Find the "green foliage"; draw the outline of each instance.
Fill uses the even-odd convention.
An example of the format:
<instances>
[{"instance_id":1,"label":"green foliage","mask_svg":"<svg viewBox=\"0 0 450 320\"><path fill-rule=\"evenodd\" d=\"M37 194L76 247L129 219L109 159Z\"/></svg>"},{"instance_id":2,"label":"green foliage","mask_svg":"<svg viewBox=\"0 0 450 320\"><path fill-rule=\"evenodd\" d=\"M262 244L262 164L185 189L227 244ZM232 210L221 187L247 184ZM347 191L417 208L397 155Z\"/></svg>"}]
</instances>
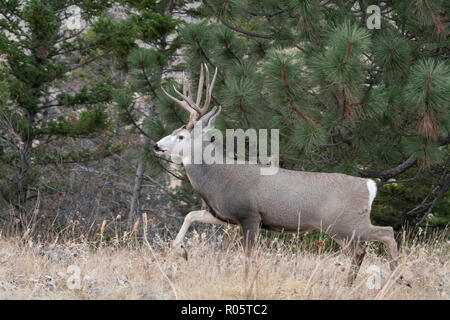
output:
<instances>
[{"instance_id":1,"label":"green foliage","mask_svg":"<svg viewBox=\"0 0 450 320\"><path fill-rule=\"evenodd\" d=\"M97 83L94 87L90 88L84 87L77 93L73 96L67 93L62 93L57 96L58 103L65 106L70 106L86 104L95 104L100 103L107 102L111 101L113 94L113 89L110 85L103 83Z\"/></svg>"},{"instance_id":2,"label":"green foliage","mask_svg":"<svg viewBox=\"0 0 450 320\"><path fill-rule=\"evenodd\" d=\"M0 107L5 106L8 100L9 100L10 96L9 84L7 80L7 74L5 69L0 66Z\"/></svg>"},{"instance_id":3,"label":"green foliage","mask_svg":"<svg viewBox=\"0 0 450 320\"><path fill-rule=\"evenodd\" d=\"M136 96L134 93L151 97L148 103L153 105L156 101L165 105L163 99L164 95L159 90L163 73L170 60L170 53L174 52L177 44L168 42L167 36L173 32L179 21L169 14L170 7L168 3L163 2L159 3L153 0L140 1L128 0L124 0L120 2L128 7L127 13L130 15L128 22L133 25L136 31L135 37L152 48L134 48L125 56L127 68L129 73L129 87L118 92L116 96L115 101L119 111L119 116L121 120L133 125L137 124L140 116L134 109ZM153 132L151 128L154 124L158 123L157 119L148 119L141 130L149 130ZM155 133L158 127L156 124Z\"/></svg>"},{"instance_id":4,"label":"green foliage","mask_svg":"<svg viewBox=\"0 0 450 320\"><path fill-rule=\"evenodd\" d=\"M450 66L442 62L438 62L430 58L425 60L419 60L412 69L410 77L405 89L405 101L410 104L411 108L422 118L419 124L419 133L428 138L435 140L440 133L440 128L445 120L447 121L450 110Z\"/></svg>"},{"instance_id":5,"label":"green foliage","mask_svg":"<svg viewBox=\"0 0 450 320\"><path fill-rule=\"evenodd\" d=\"M264 60L263 70L264 82L264 86L272 91L273 93L268 95L275 104L284 104L287 95L293 92L291 88L295 88L300 83L305 80L301 78L302 72L302 62L298 53L284 53L275 49L274 51L268 52Z\"/></svg>"},{"instance_id":6,"label":"green foliage","mask_svg":"<svg viewBox=\"0 0 450 320\"><path fill-rule=\"evenodd\" d=\"M134 41L136 39L138 32L136 24L128 19L121 19L117 20L107 16L101 16L98 20L93 23L87 36L88 43L95 43L98 51L100 49L104 51L112 52L119 60L123 60L136 45ZM123 63L119 67L124 67L124 62L120 61Z\"/></svg>"},{"instance_id":7,"label":"green foliage","mask_svg":"<svg viewBox=\"0 0 450 320\"><path fill-rule=\"evenodd\" d=\"M136 91L146 91L150 90L153 95L157 87L159 87L161 72L161 68L167 64L167 58L157 50L141 48L134 49L128 57L128 65L131 76L132 74L131 83L131 87Z\"/></svg>"},{"instance_id":8,"label":"green foliage","mask_svg":"<svg viewBox=\"0 0 450 320\"><path fill-rule=\"evenodd\" d=\"M326 50L311 58L311 67L315 72L313 76L316 77L317 81L322 83L324 79L335 89L340 90L350 99L358 98L362 92L361 83L363 83L365 76L366 66L362 60L362 53L366 51L371 44L369 32L366 30L346 21L334 27L327 33L326 46Z\"/></svg>"},{"instance_id":9,"label":"green foliage","mask_svg":"<svg viewBox=\"0 0 450 320\"><path fill-rule=\"evenodd\" d=\"M105 106L100 105L87 110L82 111L78 116L74 115L66 117L60 116L56 121L54 120L50 121L44 133L49 135L70 136L88 136L105 130L108 126L108 116Z\"/></svg>"},{"instance_id":10,"label":"green foliage","mask_svg":"<svg viewBox=\"0 0 450 320\"><path fill-rule=\"evenodd\" d=\"M23 6L20 1L11 0L0 3L0 26L2 30L0 37L0 53L6 60L1 69L0 88L0 122L7 128L2 128L0 144L0 166L11 173L8 184L13 192L5 199L25 211L27 201L26 194L29 190L39 190L34 186L38 179L38 167L29 165L59 151L47 142L57 137L63 139L70 137L92 137L108 129L110 125L105 104L112 100L113 90L106 77L98 76L79 90L71 88L69 82L76 84L85 80L79 70L104 57L113 50L108 45L113 46L116 52L126 52L133 44L129 30L122 22L115 22L101 15L110 5L109 1L74 0L69 2L81 8L83 18L87 21L97 20L87 32L82 34L77 30L62 30L68 17L65 12L67 3L63 1L48 1L38 0L26 1ZM56 98L48 93L56 90L60 92ZM32 147L35 140L41 142L39 148ZM64 161L64 155L55 155L55 158ZM77 157L69 157L71 162ZM46 153L40 153L46 148Z\"/></svg>"},{"instance_id":11,"label":"green foliage","mask_svg":"<svg viewBox=\"0 0 450 320\"><path fill-rule=\"evenodd\" d=\"M34 42L44 44L49 44L48 42L57 36L57 32L62 24L55 15L52 5L46 4L40 0L32 0L27 2L22 12L23 19L27 22L27 26Z\"/></svg>"},{"instance_id":12,"label":"green foliage","mask_svg":"<svg viewBox=\"0 0 450 320\"><path fill-rule=\"evenodd\" d=\"M310 153L318 148L325 143L326 143L327 137L326 133L322 127L314 126L302 120L297 122L294 130L293 139L297 145L297 149L303 149L306 153Z\"/></svg>"},{"instance_id":13,"label":"green foliage","mask_svg":"<svg viewBox=\"0 0 450 320\"><path fill-rule=\"evenodd\" d=\"M405 76L409 70L412 58L412 50L409 41L399 36L392 32L389 32L374 38L373 48L374 58L377 64L385 70L384 78L386 82L393 82L398 80Z\"/></svg>"},{"instance_id":14,"label":"green foliage","mask_svg":"<svg viewBox=\"0 0 450 320\"><path fill-rule=\"evenodd\" d=\"M448 28L445 24L445 17L450 5L444 1L398 1L380 4L374 1L343 2L337 1L236 1L207 1L194 11L201 20L181 25L178 33L185 57L184 68L194 81L202 63L219 68L219 77L215 90L215 102L223 106L227 127L262 127L279 128L281 132L280 149L283 166L294 169L337 172L378 179L380 191L374 205L373 221L398 227L406 220L417 222L428 212L442 209L448 192L450 109L450 70L446 60L449 55ZM381 29L369 30L366 26L366 7L371 4L379 4L382 14ZM160 116L164 119L174 116L165 107ZM391 179L405 180L394 188ZM448 211L434 215L448 216Z\"/></svg>"}]
</instances>

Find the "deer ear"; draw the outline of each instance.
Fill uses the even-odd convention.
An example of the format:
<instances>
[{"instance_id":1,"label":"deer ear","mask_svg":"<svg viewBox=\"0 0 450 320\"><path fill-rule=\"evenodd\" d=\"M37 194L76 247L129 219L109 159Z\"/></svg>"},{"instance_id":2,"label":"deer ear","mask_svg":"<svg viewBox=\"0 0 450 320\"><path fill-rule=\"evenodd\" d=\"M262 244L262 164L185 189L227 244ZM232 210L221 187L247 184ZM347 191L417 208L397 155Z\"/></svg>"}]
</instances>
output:
<instances>
[{"instance_id":1,"label":"deer ear","mask_svg":"<svg viewBox=\"0 0 450 320\"><path fill-rule=\"evenodd\" d=\"M198 121L202 123L202 130L204 131L208 131L214 128L217 122L218 117L221 111L221 106L217 107L215 107L208 113L202 117L202 118Z\"/></svg>"}]
</instances>

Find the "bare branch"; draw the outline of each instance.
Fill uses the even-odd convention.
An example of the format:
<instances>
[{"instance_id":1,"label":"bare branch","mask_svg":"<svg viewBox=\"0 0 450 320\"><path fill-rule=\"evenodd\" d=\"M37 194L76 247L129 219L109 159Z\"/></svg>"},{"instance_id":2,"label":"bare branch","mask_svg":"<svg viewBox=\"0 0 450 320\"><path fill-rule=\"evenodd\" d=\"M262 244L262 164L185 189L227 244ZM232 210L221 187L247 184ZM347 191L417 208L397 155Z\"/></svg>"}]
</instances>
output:
<instances>
[{"instance_id":1,"label":"bare branch","mask_svg":"<svg viewBox=\"0 0 450 320\"><path fill-rule=\"evenodd\" d=\"M411 155L408 159L396 167L379 172L375 171L368 171L364 172L364 171L360 172L361 177L368 177L379 178L385 180L389 179L400 174L404 172L411 167L416 163L417 157L416 155Z\"/></svg>"}]
</instances>

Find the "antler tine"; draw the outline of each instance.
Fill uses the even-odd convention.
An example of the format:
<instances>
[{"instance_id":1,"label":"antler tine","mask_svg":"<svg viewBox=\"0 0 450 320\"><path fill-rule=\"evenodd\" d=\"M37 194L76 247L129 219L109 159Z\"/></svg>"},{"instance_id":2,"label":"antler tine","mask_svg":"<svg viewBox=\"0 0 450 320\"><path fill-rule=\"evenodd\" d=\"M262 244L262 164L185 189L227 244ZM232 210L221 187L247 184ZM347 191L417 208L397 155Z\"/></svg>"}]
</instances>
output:
<instances>
[{"instance_id":1,"label":"antler tine","mask_svg":"<svg viewBox=\"0 0 450 320\"><path fill-rule=\"evenodd\" d=\"M184 71L182 72L183 90L183 94L188 97L189 97L191 101L193 101L192 96L190 85L185 75Z\"/></svg>"},{"instance_id":2,"label":"antler tine","mask_svg":"<svg viewBox=\"0 0 450 320\"><path fill-rule=\"evenodd\" d=\"M196 99L196 105L199 106L201 101L203 89L204 73L203 68L203 64L201 64L200 75L199 81L197 94Z\"/></svg>"},{"instance_id":3,"label":"antler tine","mask_svg":"<svg viewBox=\"0 0 450 320\"><path fill-rule=\"evenodd\" d=\"M181 93L173 86L174 90L179 96L183 98L185 104L184 104L183 108L188 107L187 112L192 112L188 109L192 109L194 110L199 114L201 113L200 108L196 106L193 100L189 84L185 76L184 70L182 73L183 91L183 93ZM180 103L181 101L180 100L174 101L181 105Z\"/></svg>"},{"instance_id":4,"label":"antler tine","mask_svg":"<svg viewBox=\"0 0 450 320\"><path fill-rule=\"evenodd\" d=\"M183 92L183 94L186 95L187 93L187 85L184 70L182 73Z\"/></svg>"},{"instance_id":5,"label":"antler tine","mask_svg":"<svg viewBox=\"0 0 450 320\"><path fill-rule=\"evenodd\" d=\"M211 99L212 92L216 78L218 69L216 67L213 79L211 83L209 83L209 72L208 68L206 64L204 64L206 71L206 95L205 102L202 108L199 105L201 101L205 74L203 67L203 65L201 65L200 75L198 89L196 98L196 102L194 103L192 95L189 84L183 71L182 77L183 87L183 94L177 90L175 86L173 86L174 91L183 99L181 100L177 99L171 95L162 88L162 90L165 94L168 97L174 102L179 105L190 114L189 122L185 128L190 129L195 125L195 123L198 119L205 114L209 106Z\"/></svg>"},{"instance_id":6,"label":"antler tine","mask_svg":"<svg viewBox=\"0 0 450 320\"><path fill-rule=\"evenodd\" d=\"M194 101L193 101L191 96L187 96L184 94L180 92L174 87L175 92L182 97L189 107L199 114L201 114L201 111L199 107L195 105Z\"/></svg>"},{"instance_id":7,"label":"antler tine","mask_svg":"<svg viewBox=\"0 0 450 320\"><path fill-rule=\"evenodd\" d=\"M206 91L206 97L204 105L201 110L201 114L205 114L209 106L211 99L212 93L214 86L217 74L218 69L216 67L212 82L209 85L209 74L207 66L205 64L207 76Z\"/></svg>"},{"instance_id":8,"label":"antler tine","mask_svg":"<svg viewBox=\"0 0 450 320\"><path fill-rule=\"evenodd\" d=\"M190 107L188 103L186 101L182 101L177 99L171 95L162 88L162 90L165 94L167 96L174 102L179 105L190 114L189 119L189 121L186 127L189 130L194 126L198 116L198 112ZM177 91L174 86L175 91Z\"/></svg>"},{"instance_id":9,"label":"antler tine","mask_svg":"<svg viewBox=\"0 0 450 320\"><path fill-rule=\"evenodd\" d=\"M195 112L196 114L197 112L197 111L192 109L186 101L182 101L177 99L171 95L163 88L161 88L162 90L165 94L168 97L174 102L179 105L188 112L191 113ZM175 88L174 86L175 91L178 93L179 93Z\"/></svg>"}]
</instances>

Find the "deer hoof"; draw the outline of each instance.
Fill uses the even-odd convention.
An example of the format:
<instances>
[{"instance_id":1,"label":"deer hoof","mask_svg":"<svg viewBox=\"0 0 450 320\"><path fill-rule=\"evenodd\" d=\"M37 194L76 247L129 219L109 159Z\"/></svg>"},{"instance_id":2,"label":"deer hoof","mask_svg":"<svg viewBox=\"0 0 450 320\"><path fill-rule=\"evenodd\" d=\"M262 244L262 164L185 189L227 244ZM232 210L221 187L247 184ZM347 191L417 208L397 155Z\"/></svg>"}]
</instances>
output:
<instances>
[{"instance_id":1,"label":"deer hoof","mask_svg":"<svg viewBox=\"0 0 450 320\"><path fill-rule=\"evenodd\" d=\"M183 257L187 262L188 259L188 254L187 250L183 247L184 246L180 244L176 244L172 246L172 250L171 250L175 255Z\"/></svg>"}]
</instances>

